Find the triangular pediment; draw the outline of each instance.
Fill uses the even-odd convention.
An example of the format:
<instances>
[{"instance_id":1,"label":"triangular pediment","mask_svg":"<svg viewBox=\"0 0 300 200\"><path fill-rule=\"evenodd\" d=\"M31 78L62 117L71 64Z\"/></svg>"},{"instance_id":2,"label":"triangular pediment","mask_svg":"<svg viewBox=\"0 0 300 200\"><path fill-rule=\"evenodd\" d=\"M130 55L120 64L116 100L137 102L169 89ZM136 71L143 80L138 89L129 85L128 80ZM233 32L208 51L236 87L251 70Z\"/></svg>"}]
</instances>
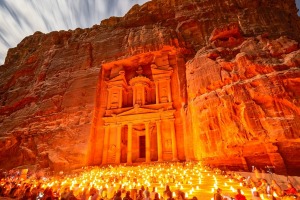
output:
<instances>
[{"instance_id":1,"label":"triangular pediment","mask_svg":"<svg viewBox=\"0 0 300 200\"><path fill-rule=\"evenodd\" d=\"M126 80L125 75L124 73L121 73L115 77L108 80L105 82L110 86L119 86L123 85L125 87L129 86L128 85Z\"/></svg>"},{"instance_id":2,"label":"triangular pediment","mask_svg":"<svg viewBox=\"0 0 300 200\"><path fill-rule=\"evenodd\" d=\"M155 113L159 112L159 110L158 110L146 108L136 107L134 108L119 114L117 116L135 115L138 114Z\"/></svg>"},{"instance_id":3,"label":"triangular pediment","mask_svg":"<svg viewBox=\"0 0 300 200\"><path fill-rule=\"evenodd\" d=\"M151 71L154 79L156 79L160 77L170 77L173 72L173 69L171 67L163 68L159 68L157 65L153 64L151 66Z\"/></svg>"},{"instance_id":4,"label":"triangular pediment","mask_svg":"<svg viewBox=\"0 0 300 200\"><path fill-rule=\"evenodd\" d=\"M168 69L164 69L152 68L151 70L153 75L164 74L168 73L172 73L172 68Z\"/></svg>"},{"instance_id":5,"label":"triangular pediment","mask_svg":"<svg viewBox=\"0 0 300 200\"><path fill-rule=\"evenodd\" d=\"M123 81L126 82L126 80L124 74L121 74L113 78L108 81L109 82Z\"/></svg>"}]
</instances>

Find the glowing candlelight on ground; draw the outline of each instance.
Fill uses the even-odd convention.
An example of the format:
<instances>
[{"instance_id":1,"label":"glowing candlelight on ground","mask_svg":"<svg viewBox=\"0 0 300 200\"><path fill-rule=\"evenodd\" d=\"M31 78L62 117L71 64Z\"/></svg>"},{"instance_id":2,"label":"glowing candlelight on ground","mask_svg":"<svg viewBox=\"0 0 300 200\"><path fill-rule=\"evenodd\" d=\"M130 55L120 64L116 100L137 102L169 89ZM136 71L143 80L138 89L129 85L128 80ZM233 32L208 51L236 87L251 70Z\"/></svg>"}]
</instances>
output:
<instances>
[{"instance_id":1,"label":"glowing candlelight on ground","mask_svg":"<svg viewBox=\"0 0 300 200\"><path fill-rule=\"evenodd\" d=\"M251 189L251 193L254 193L252 192L256 191L256 187L254 187Z\"/></svg>"}]
</instances>

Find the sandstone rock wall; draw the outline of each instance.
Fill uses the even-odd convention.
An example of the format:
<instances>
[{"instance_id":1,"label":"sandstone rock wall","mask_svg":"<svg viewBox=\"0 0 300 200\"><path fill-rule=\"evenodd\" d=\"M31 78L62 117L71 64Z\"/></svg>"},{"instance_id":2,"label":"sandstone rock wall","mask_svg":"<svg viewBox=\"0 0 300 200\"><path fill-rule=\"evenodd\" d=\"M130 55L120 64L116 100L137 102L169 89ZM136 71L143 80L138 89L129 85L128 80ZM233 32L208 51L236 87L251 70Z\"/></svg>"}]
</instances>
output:
<instances>
[{"instance_id":1,"label":"sandstone rock wall","mask_svg":"<svg viewBox=\"0 0 300 200\"><path fill-rule=\"evenodd\" d=\"M295 171L293 165L299 165L296 152L299 138L299 53L299 19L294 1L255 0L251 1L241 0L153 0L141 6L136 5L122 18L112 17L88 29L77 29L73 31L63 31L44 34L38 32L26 38L15 48L9 50L5 63L0 69L0 166L8 168L29 164L56 169L62 168L67 169L85 165L95 145L93 141L99 129L99 109L101 105L98 91L102 81L99 75L102 64L119 60L125 60L148 52L159 51L165 48L176 48L177 54L182 57L178 62L178 73L177 78L181 89L178 101L181 106L181 112L186 119L186 134L193 133L194 142L193 147L185 146L187 152L193 155L189 159L206 159L208 163L219 165L240 166L248 167L253 164L274 164L279 167L281 172ZM89 159L91 164L99 164L99 159ZM235 157L235 162L226 160L227 156ZM264 155L270 159L265 163ZM226 28L228 24L233 24L230 28Z\"/></svg>"},{"instance_id":2,"label":"sandstone rock wall","mask_svg":"<svg viewBox=\"0 0 300 200\"><path fill-rule=\"evenodd\" d=\"M56 32L46 35L37 33L23 41L8 59L15 59L14 64L7 64L1 67L5 69L1 75L1 136L3 147L1 144L1 166L6 167L12 167L20 165L33 164L38 164L42 167L52 167L54 170L58 164L62 168L69 168L69 164L73 163L74 167L81 165L81 158L86 156L85 150L87 145L86 138L90 131L90 122L93 115L95 96L99 67L91 67L92 59L90 54L91 48L91 43L80 43L75 41L70 44L66 44L67 40L71 40L71 34L67 32Z\"/></svg>"},{"instance_id":3,"label":"sandstone rock wall","mask_svg":"<svg viewBox=\"0 0 300 200\"><path fill-rule=\"evenodd\" d=\"M187 75L190 116L192 123L194 141L195 157L213 165L238 165L250 170L252 165L263 169L267 166L276 166L276 173L298 173L299 159L293 159L299 150L299 116L300 60L298 42L282 37L272 40L260 36L256 37L230 39L230 34L227 41L216 41L210 46L204 48L197 52L195 58L187 63ZM290 144L290 146L284 145L287 149L282 148L283 144ZM232 159L240 158L232 164ZM237 41L244 41L239 44L234 43ZM296 150L293 154L289 148ZM224 46L232 46L231 48L224 48Z\"/></svg>"}]
</instances>

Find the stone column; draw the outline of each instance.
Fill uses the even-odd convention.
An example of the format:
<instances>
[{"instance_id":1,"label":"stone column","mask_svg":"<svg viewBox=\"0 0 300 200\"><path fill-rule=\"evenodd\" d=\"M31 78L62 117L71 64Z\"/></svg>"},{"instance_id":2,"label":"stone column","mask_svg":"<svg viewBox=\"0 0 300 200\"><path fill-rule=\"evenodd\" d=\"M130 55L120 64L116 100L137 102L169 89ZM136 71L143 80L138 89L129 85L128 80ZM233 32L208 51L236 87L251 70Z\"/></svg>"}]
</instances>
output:
<instances>
[{"instance_id":1,"label":"stone column","mask_svg":"<svg viewBox=\"0 0 300 200\"><path fill-rule=\"evenodd\" d=\"M108 147L109 145L109 133L110 125L105 125L104 128L105 128L104 139L103 151L102 154L103 152L102 159L102 164L106 164L107 162Z\"/></svg>"},{"instance_id":2,"label":"stone column","mask_svg":"<svg viewBox=\"0 0 300 200\"><path fill-rule=\"evenodd\" d=\"M167 79L167 84L168 98L168 102L172 102L171 93L170 82L170 78L168 81Z\"/></svg>"},{"instance_id":3,"label":"stone column","mask_svg":"<svg viewBox=\"0 0 300 200\"><path fill-rule=\"evenodd\" d=\"M145 87L143 85L142 90L142 105L145 105Z\"/></svg>"},{"instance_id":4,"label":"stone column","mask_svg":"<svg viewBox=\"0 0 300 200\"><path fill-rule=\"evenodd\" d=\"M132 87L133 91L133 107L135 105L136 99L136 87L134 86Z\"/></svg>"},{"instance_id":5,"label":"stone column","mask_svg":"<svg viewBox=\"0 0 300 200\"><path fill-rule=\"evenodd\" d=\"M146 143L146 161L147 163L151 161L150 154L151 152L150 149L151 151L150 146L150 139L149 124L151 122L145 122L145 127Z\"/></svg>"},{"instance_id":6,"label":"stone column","mask_svg":"<svg viewBox=\"0 0 300 200\"><path fill-rule=\"evenodd\" d=\"M119 106L118 104L119 108L122 108L123 99L122 88L120 88L119 91Z\"/></svg>"},{"instance_id":7,"label":"stone column","mask_svg":"<svg viewBox=\"0 0 300 200\"><path fill-rule=\"evenodd\" d=\"M107 105L107 109L110 109L111 105L111 88L106 89L108 90L108 94Z\"/></svg>"},{"instance_id":8,"label":"stone column","mask_svg":"<svg viewBox=\"0 0 300 200\"><path fill-rule=\"evenodd\" d=\"M116 154L115 163L118 164L120 163L121 153L121 130L122 126L123 125L119 124L117 126L117 139L116 143L117 141L116 150Z\"/></svg>"},{"instance_id":9,"label":"stone column","mask_svg":"<svg viewBox=\"0 0 300 200\"><path fill-rule=\"evenodd\" d=\"M129 123L128 126L128 137L127 142L128 140L127 149L127 164L132 164L132 123Z\"/></svg>"},{"instance_id":10,"label":"stone column","mask_svg":"<svg viewBox=\"0 0 300 200\"><path fill-rule=\"evenodd\" d=\"M157 141L158 157L158 161L161 162L162 160L162 145L161 130L161 120L157 120L159 121L156 121L157 131Z\"/></svg>"},{"instance_id":11,"label":"stone column","mask_svg":"<svg viewBox=\"0 0 300 200\"><path fill-rule=\"evenodd\" d=\"M159 92L158 89L159 89L158 85L159 87L158 83L159 85L158 81L155 81L155 84L156 88L155 86L156 100L156 104L159 104Z\"/></svg>"},{"instance_id":12,"label":"stone column","mask_svg":"<svg viewBox=\"0 0 300 200\"><path fill-rule=\"evenodd\" d=\"M173 161L177 161L178 160L177 155L177 144L176 140L175 127L175 123L174 125L175 119L171 119L169 120L170 122L171 135L172 139L172 147Z\"/></svg>"}]
</instances>

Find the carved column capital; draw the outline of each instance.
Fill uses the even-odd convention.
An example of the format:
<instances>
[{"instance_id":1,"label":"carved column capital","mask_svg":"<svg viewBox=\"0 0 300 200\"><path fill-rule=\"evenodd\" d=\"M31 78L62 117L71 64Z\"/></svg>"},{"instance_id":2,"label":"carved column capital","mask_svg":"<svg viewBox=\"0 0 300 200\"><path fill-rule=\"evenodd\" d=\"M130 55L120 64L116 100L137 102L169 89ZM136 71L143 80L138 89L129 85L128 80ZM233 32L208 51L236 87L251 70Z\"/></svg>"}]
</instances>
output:
<instances>
[{"instance_id":1,"label":"carved column capital","mask_svg":"<svg viewBox=\"0 0 300 200\"><path fill-rule=\"evenodd\" d=\"M110 127L112 125L109 123L105 123L104 122L103 127Z\"/></svg>"},{"instance_id":2,"label":"carved column capital","mask_svg":"<svg viewBox=\"0 0 300 200\"><path fill-rule=\"evenodd\" d=\"M146 121L144 122L145 126L148 126L149 128L150 121Z\"/></svg>"}]
</instances>

